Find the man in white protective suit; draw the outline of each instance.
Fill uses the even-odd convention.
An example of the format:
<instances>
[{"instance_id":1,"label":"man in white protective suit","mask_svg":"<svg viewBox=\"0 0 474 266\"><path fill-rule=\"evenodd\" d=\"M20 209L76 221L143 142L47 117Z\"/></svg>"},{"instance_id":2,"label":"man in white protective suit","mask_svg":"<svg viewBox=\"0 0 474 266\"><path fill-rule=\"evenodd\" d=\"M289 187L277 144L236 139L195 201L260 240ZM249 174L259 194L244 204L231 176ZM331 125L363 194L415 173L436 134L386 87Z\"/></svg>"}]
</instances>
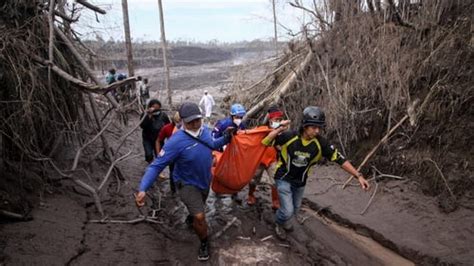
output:
<instances>
[{"instance_id":1,"label":"man in white protective suit","mask_svg":"<svg viewBox=\"0 0 474 266\"><path fill-rule=\"evenodd\" d=\"M215 104L215 102L212 96L212 95L209 94L207 90L205 90L203 95L199 103L200 106L204 106L205 118L205 123L208 124L210 123L210 119L212 114L212 109Z\"/></svg>"}]
</instances>

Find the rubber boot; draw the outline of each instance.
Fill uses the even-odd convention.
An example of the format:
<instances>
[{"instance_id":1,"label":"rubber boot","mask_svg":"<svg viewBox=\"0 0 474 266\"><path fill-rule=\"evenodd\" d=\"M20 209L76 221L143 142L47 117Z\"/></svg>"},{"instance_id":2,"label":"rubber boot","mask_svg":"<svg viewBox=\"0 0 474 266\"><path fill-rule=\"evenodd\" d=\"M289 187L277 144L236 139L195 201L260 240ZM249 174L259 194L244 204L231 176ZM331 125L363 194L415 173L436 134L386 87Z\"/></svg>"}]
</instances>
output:
<instances>
[{"instance_id":1,"label":"rubber boot","mask_svg":"<svg viewBox=\"0 0 474 266\"><path fill-rule=\"evenodd\" d=\"M256 185L250 184L249 185L249 191L248 195L247 204L251 206L256 204L256 199L254 195L254 193L256 189Z\"/></svg>"},{"instance_id":2,"label":"rubber boot","mask_svg":"<svg viewBox=\"0 0 474 266\"><path fill-rule=\"evenodd\" d=\"M279 209L280 207L280 205L278 193L276 186L272 186L271 189L272 205L272 209L275 210Z\"/></svg>"}]
</instances>

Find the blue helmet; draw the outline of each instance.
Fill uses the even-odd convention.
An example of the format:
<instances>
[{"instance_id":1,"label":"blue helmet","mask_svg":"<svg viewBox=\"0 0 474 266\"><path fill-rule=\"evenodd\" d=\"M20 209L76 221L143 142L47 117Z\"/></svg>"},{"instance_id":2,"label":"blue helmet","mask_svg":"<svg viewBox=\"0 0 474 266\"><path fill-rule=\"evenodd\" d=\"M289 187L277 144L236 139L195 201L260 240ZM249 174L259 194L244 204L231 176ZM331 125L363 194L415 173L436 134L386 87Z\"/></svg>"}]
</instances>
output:
<instances>
[{"instance_id":1,"label":"blue helmet","mask_svg":"<svg viewBox=\"0 0 474 266\"><path fill-rule=\"evenodd\" d=\"M242 117L246 114L246 110L244 106L240 104L234 104L231 106L230 113L233 116L242 116Z\"/></svg>"}]
</instances>

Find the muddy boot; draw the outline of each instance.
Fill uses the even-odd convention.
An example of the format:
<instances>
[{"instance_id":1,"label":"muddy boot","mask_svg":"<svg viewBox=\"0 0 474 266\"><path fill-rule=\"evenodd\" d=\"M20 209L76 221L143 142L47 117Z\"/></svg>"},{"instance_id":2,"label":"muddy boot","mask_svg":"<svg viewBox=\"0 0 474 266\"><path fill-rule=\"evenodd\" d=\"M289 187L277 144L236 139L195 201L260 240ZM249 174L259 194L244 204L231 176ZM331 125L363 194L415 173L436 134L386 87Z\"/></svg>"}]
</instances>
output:
<instances>
[{"instance_id":1,"label":"muddy boot","mask_svg":"<svg viewBox=\"0 0 474 266\"><path fill-rule=\"evenodd\" d=\"M221 214L225 215L229 215L232 211L232 207L233 203L232 196L227 194L221 196L220 199L222 206L221 210Z\"/></svg>"},{"instance_id":2,"label":"muddy boot","mask_svg":"<svg viewBox=\"0 0 474 266\"><path fill-rule=\"evenodd\" d=\"M211 220L214 215L215 217L216 211L216 206L217 196L215 192L211 189L210 188L209 194L206 200L206 206L205 208L206 218L209 222Z\"/></svg>"},{"instance_id":3,"label":"muddy boot","mask_svg":"<svg viewBox=\"0 0 474 266\"><path fill-rule=\"evenodd\" d=\"M185 222L188 227L191 228L193 227L194 217L192 215L188 215L186 218Z\"/></svg>"},{"instance_id":4,"label":"muddy boot","mask_svg":"<svg viewBox=\"0 0 474 266\"><path fill-rule=\"evenodd\" d=\"M174 182L172 178L171 177L169 181L171 193L173 195L177 194L176 193L176 187Z\"/></svg>"},{"instance_id":5,"label":"muddy boot","mask_svg":"<svg viewBox=\"0 0 474 266\"><path fill-rule=\"evenodd\" d=\"M207 241L202 241L200 245L200 247L198 253L198 260L201 261L207 261L209 258L209 242Z\"/></svg>"},{"instance_id":6,"label":"muddy boot","mask_svg":"<svg viewBox=\"0 0 474 266\"><path fill-rule=\"evenodd\" d=\"M292 232L294 229L293 222L294 218L291 219L287 221L282 225L283 229L284 229L288 232Z\"/></svg>"},{"instance_id":7,"label":"muddy boot","mask_svg":"<svg viewBox=\"0 0 474 266\"><path fill-rule=\"evenodd\" d=\"M287 238L285 229L280 225L277 222L275 225L275 232L278 239L282 240L286 240L286 238Z\"/></svg>"},{"instance_id":8,"label":"muddy boot","mask_svg":"<svg viewBox=\"0 0 474 266\"><path fill-rule=\"evenodd\" d=\"M275 210L279 209L280 207L280 205L278 193L276 186L272 186L271 189L272 205L272 209Z\"/></svg>"},{"instance_id":9,"label":"muddy boot","mask_svg":"<svg viewBox=\"0 0 474 266\"><path fill-rule=\"evenodd\" d=\"M247 204L251 206L256 204L256 199L254 195L254 193L256 189L256 185L250 184L249 185L249 191L248 195Z\"/></svg>"}]
</instances>

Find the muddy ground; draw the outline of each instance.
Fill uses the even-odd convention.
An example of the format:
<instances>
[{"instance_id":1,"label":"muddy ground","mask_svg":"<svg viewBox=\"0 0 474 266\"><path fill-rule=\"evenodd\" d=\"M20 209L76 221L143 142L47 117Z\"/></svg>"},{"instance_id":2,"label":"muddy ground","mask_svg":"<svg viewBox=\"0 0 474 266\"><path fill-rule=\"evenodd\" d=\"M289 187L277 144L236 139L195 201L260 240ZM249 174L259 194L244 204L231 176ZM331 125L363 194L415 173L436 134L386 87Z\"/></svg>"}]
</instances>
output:
<instances>
[{"instance_id":1,"label":"muddy ground","mask_svg":"<svg viewBox=\"0 0 474 266\"><path fill-rule=\"evenodd\" d=\"M198 242L197 238L184 222L186 212L176 196L171 195L167 179L159 180L153 190L153 197L141 211L135 207L132 196L146 167L142 154L140 133L137 129L126 143L125 149L129 149L138 156L119 164L124 176L123 180L112 180L102 198L107 218L101 222L91 198L74 184L68 181L50 183L32 215L34 219L28 222L13 222L4 220L0 226L0 263L7 265L128 265L132 264L149 265L193 265L197 264L222 265L398 265L450 263L472 265L474 261L474 255L471 248L474 243L474 232L472 228L473 209L461 208L447 215L437 211L437 200L421 195L412 182L404 180L380 180L375 196L364 214L359 214L366 206L375 188L374 180L372 191L365 193L353 186L343 191L339 185L347 176L335 166L318 166L307 187L305 204L302 213L305 222L301 225L295 222L296 227L288 241L277 240L273 232L273 213L270 207L268 186L259 187L257 205L252 207L236 202L231 216L216 216L211 222L211 259L204 264L196 261ZM198 101L205 88L215 97L217 102L221 101L231 84L240 79L237 72L242 71L242 62L261 61L256 55L251 55L229 61L190 67L177 67L172 69L173 86L176 90L173 97L176 102L184 100ZM150 77L152 88L158 88L161 83L161 69L139 69L136 74ZM98 164L94 164L94 178L100 179L105 170ZM141 217L151 215L150 222L125 223ZM260 69L247 79L256 79L263 74ZM130 126L138 121L136 114L130 114ZM216 117L223 115L224 110L216 109ZM218 236L230 221L235 222ZM239 197L245 199L246 190ZM159 97L164 101L164 96L159 92Z\"/></svg>"}]
</instances>

